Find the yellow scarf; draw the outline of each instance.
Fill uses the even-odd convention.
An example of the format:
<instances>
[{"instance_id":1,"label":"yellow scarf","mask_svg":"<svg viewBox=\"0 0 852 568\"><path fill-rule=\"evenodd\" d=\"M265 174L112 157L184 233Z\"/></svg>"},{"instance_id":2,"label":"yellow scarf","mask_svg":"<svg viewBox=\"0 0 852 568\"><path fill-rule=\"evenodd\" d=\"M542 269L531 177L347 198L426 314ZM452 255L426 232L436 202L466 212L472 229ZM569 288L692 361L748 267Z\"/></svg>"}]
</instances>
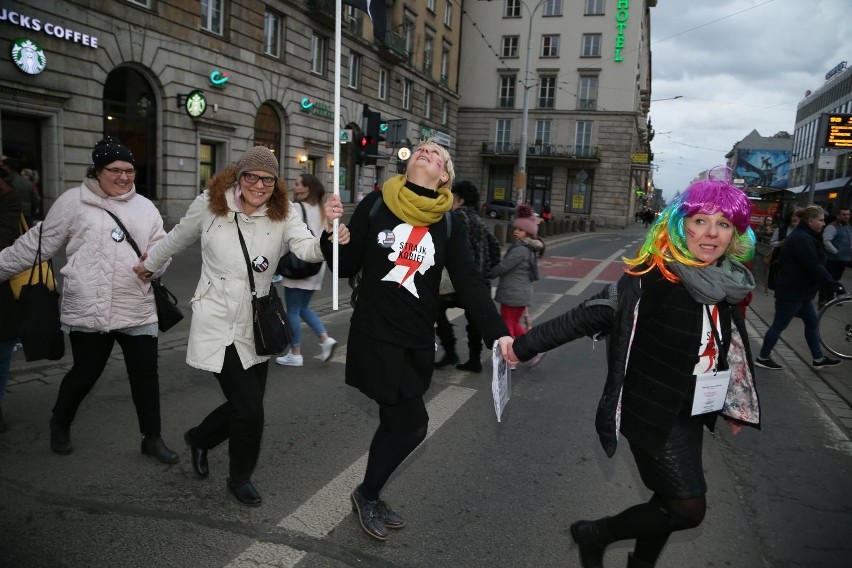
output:
<instances>
[{"instance_id":1,"label":"yellow scarf","mask_svg":"<svg viewBox=\"0 0 852 568\"><path fill-rule=\"evenodd\" d=\"M451 209L453 200L451 191L449 187L444 187L437 189L435 198L419 195L405 186L406 179L405 175L398 175L388 180L382 188L383 200L390 210L400 219L413 226L426 226L438 222L445 213Z\"/></svg>"}]
</instances>

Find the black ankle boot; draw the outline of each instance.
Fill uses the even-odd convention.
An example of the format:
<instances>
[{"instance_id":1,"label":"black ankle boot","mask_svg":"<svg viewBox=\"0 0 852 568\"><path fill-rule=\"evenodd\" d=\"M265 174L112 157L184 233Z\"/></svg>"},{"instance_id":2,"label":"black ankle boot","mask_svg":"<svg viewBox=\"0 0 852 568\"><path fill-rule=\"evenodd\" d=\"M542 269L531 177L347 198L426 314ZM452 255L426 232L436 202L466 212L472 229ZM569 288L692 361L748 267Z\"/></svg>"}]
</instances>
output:
<instances>
[{"instance_id":1,"label":"black ankle boot","mask_svg":"<svg viewBox=\"0 0 852 568\"><path fill-rule=\"evenodd\" d=\"M476 373L482 373L482 365L478 358L474 359L473 357L465 363L456 365L457 369L471 372Z\"/></svg>"},{"instance_id":2,"label":"black ankle boot","mask_svg":"<svg viewBox=\"0 0 852 568\"><path fill-rule=\"evenodd\" d=\"M446 351L443 356L442 359L435 363L435 368L439 369L449 365L454 365L459 362L457 354L453 351Z\"/></svg>"},{"instance_id":3,"label":"black ankle boot","mask_svg":"<svg viewBox=\"0 0 852 568\"><path fill-rule=\"evenodd\" d=\"M655 562L644 561L635 559L632 552L627 555L628 557L627 568L654 568Z\"/></svg>"},{"instance_id":4,"label":"black ankle boot","mask_svg":"<svg viewBox=\"0 0 852 568\"><path fill-rule=\"evenodd\" d=\"M606 518L595 521L578 521L572 524L570 529L573 539L578 546L581 565L584 568L602 568L603 564L602 560L606 546L612 541L605 524Z\"/></svg>"},{"instance_id":5,"label":"black ankle boot","mask_svg":"<svg viewBox=\"0 0 852 568\"><path fill-rule=\"evenodd\" d=\"M160 436L149 435L143 437L141 444L141 452L145 455L149 455L154 457L160 462L166 464L175 464L179 459L178 454L167 447Z\"/></svg>"},{"instance_id":6,"label":"black ankle boot","mask_svg":"<svg viewBox=\"0 0 852 568\"><path fill-rule=\"evenodd\" d=\"M72 453L73 449L70 439L70 433L68 428L63 428L57 424L55 417L50 419L50 446L53 452L62 455L66 455Z\"/></svg>"}]
</instances>

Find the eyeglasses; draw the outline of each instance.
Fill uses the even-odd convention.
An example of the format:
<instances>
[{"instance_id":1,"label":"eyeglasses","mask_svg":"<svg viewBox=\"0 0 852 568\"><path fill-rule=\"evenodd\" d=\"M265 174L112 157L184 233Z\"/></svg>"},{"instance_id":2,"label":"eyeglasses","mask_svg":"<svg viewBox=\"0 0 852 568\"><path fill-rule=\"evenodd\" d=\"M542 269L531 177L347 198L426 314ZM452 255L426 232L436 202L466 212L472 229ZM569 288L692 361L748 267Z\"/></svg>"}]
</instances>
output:
<instances>
[{"instance_id":1,"label":"eyeglasses","mask_svg":"<svg viewBox=\"0 0 852 568\"><path fill-rule=\"evenodd\" d=\"M104 170L110 174L115 177L120 177L123 173L129 178L135 177L136 173L136 170L132 168L128 169L114 168L104 168Z\"/></svg>"},{"instance_id":2,"label":"eyeglasses","mask_svg":"<svg viewBox=\"0 0 852 568\"><path fill-rule=\"evenodd\" d=\"M275 185L278 179L277 177L271 176L258 176L252 173L245 172L242 176L247 183L251 185L255 185L259 179L262 181L263 186L270 187Z\"/></svg>"}]
</instances>

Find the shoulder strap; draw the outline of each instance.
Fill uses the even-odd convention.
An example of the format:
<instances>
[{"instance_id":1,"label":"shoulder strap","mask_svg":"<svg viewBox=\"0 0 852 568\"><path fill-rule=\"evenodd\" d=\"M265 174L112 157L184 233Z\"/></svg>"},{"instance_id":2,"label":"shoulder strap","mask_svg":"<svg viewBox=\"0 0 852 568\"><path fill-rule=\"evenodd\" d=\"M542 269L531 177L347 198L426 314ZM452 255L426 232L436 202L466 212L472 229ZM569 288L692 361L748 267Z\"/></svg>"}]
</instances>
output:
<instances>
[{"instance_id":1,"label":"shoulder strap","mask_svg":"<svg viewBox=\"0 0 852 568\"><path fill-rule=\"evenodd\" d=\"M110 211L106 209L103 210L112 217L116 222L125 235L127 241L131 245L138 257L143 256L138 246L124 225L118 217Z\"/></svg>"},{"instance_id":2,"label":"shoulder strap","mask_svg":"<svg viewBox=\"0 0 852 568\"><path fill-rule=\"evenodd\" d=\"M308 225L307 222L306 210L303 204L304 203L298 202L299 207L300 206L302 213L302 219L312 236L314 235L313 232Z\"/></svg>"},{"instance_id":3,"label":"shoulder strap","mask_svg":"<svg viewBox=\"0 0 852 568\"><path fill-rule=\"evenodd\" d=\"M251 293L253 297L257 297L255 285L249 257L246 244L245 243L244 238L238 226L238 217L239 213L235 211L234 221L238 231L238 235L244 256L246 264Z\"/></svg>"}]
</instances>

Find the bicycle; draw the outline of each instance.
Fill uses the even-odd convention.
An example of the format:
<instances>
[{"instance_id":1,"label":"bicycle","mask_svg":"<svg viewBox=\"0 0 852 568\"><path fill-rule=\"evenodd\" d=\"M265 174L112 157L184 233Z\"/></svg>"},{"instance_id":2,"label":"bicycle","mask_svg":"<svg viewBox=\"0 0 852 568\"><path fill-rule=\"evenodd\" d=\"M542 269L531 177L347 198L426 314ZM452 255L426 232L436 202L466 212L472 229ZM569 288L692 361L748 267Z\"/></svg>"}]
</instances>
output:
<instances>
[{"instance_id":1,"label":"bicycle","mask_svg":"<svg viewBox=\"0 0 852 568\"><path fill-rule=\"evenodd\" d=\"M852 359L852 294L846 293L836 297L825 304L819 312L819 323L820 341L824 348L834 355L846 359Z\"/></svg>"}]
</instances>

